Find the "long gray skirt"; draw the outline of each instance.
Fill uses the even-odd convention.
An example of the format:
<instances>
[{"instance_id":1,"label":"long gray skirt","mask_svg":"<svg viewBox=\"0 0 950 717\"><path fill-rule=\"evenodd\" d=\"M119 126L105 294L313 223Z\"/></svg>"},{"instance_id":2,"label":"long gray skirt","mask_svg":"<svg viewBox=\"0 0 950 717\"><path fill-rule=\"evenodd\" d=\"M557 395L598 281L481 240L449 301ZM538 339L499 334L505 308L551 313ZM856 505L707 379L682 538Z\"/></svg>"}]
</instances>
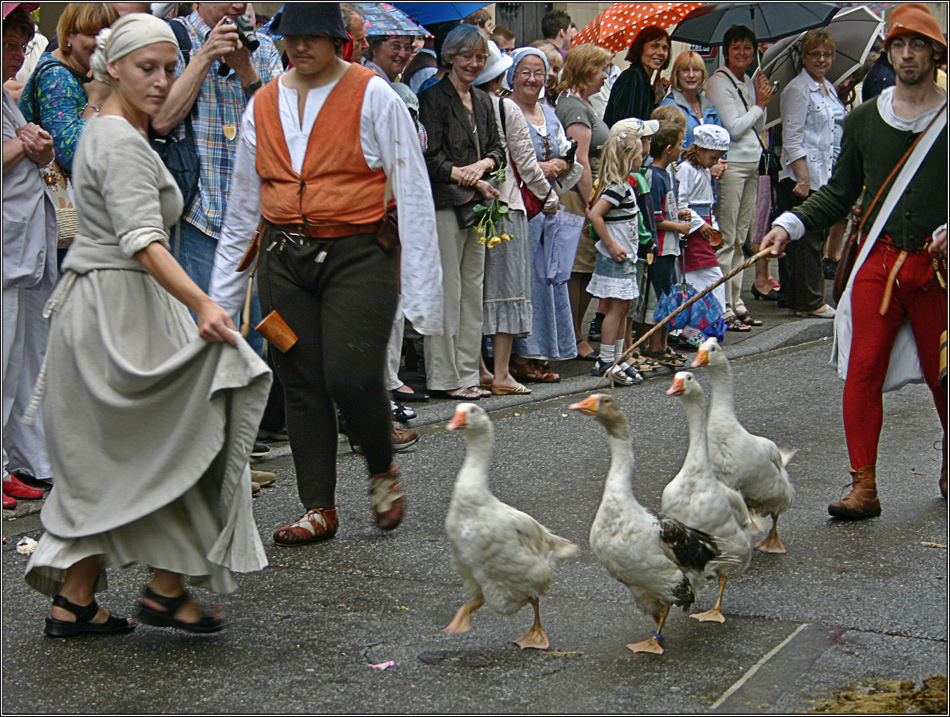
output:
<instances>
[{"instance_id":1,"label":"long gray skirt","mask_svg":"<svg viewBox=\"0 0 950 717\"><path fill-rule=\"evenodd\" d=\"M270 385L270 370L242 338L235 347L202 341L186 308L143 271L99 269L80 276L68 271L49 304L52 314L46 370L48 376L43 408L49 452L56 483L41 511L44 533L26 568L26 582L49 597L58 594L68 568L82 558L102 555L97 591L105 588L105 566L124 567L137 562L191 576L194 584L224 593L235 589L232 573L261 570L268 562L253 518L247 460Z\"/></svg>"},{"instance_id":2,"label":"long gray skirt","mask_svg":"<svg viewBox=\"0 0 950 717\"><path fill-rule=\"evenodd\" d=\"M506 231L513 239L509 242L504 242L485 251L485 272L483 296L483 335L502 333L510 334L516 338L522 338L530 333L532 325L532 309L530 297L531 259L526 216L523 211L513 210L508 213L509 223Z\"/></svg>"}]
</instances>

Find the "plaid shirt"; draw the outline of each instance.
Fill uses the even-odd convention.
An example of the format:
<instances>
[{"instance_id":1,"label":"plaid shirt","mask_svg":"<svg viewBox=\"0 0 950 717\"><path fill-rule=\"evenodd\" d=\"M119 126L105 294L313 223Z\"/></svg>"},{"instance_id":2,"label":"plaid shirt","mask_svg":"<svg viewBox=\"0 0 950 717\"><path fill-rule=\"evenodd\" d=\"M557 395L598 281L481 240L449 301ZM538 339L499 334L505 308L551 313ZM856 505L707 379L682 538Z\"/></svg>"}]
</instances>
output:
<instances>
[{"instance_id":1,"label":"plaid shirt","mask_svg":"<svg viewBox=\"0 0 950 717\"><path fill-rule=\"evenodd\" d=\"M224 77L218 75L219 62L215 60L203 82L192 115L192 123L201 165L199 192L192 205L185 210L181 217L211 237L219 239L225 216L241 119L248 103L248 99L234 70ZM251 56L251 61L265 85L284 72L279 54L272 40L259 33L260 47ZM186 17L177 19L187 28L192 47L191 58L199 51L211 29L200 17L197 10ZM180 51L176 77L180 77L185 68L184 57ZM183 120L175 130L175 136L180 139L185 137L185 124ZM225 126L234 126L235 137L230 140L224 134Z\"/></svg>"}]
</instances>

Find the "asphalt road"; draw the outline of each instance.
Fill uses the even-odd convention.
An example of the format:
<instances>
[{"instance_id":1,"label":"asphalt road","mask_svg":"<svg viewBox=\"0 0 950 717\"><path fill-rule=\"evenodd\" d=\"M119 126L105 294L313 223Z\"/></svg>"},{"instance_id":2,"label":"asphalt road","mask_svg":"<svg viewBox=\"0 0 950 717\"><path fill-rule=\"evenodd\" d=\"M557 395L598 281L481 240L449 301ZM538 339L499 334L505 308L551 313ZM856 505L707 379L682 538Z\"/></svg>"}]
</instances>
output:
<instances>
[{"instance_id":1,"label":"asphalt road","mask_svg":"<svg viewBox=\"0 0 950 717\"><path fill-rule=\"evenodd\" d=\"M530 607L510 618L479 610L465 636L448 636L440 632L466 598L451 565L442 524L465 446L461 435L443 430L449 402L425 409L432 418L417 449L399 457L409 497L406 522L392 534L382 534L373 527L362 460L341 446L338 537L327 543L296 549L276 548L269 537L274 529L300 513L288 451L262 465L281 476L255 500L255 512L272 566L262 573L240 577L240 590L222 598L202 594L204 601L222 601L233 623L219 635L195 637L143 626L128 636L49 640L41 632L49 601L28 589L20 577L27 558L3 545L3 713L524 713L803 712L836 689L869 679L914 680L947 673L947 505L937 492L939 424L927 389L915 385L886 397L886 422L879 464L883 516L853 525L830 522L825 508L849 479L840 410L842 384L826 365L828 342L752 355L735 362L738 414L748 428L799 450L790 467L798 502L779 522L787 556L755 554L749 572L729 582L724 599L725 624L700 624L675 611L667 624L664 656L630 653L624 645L648 637L653 621L636 610L626 589L614 582L588 551L587 537L609 463L606 437L599 424L566 409L578 396L565 393L580 384L563 383L548 400L485 402L497 424L491 486L499 498L529 513L581 547L542 602L542 619L553 644L549 652L521 651L511 643L531 624ZM636 458L635 491L643 504L657 509L662 488L680 467L687 445L686 420L679 400L664 395L670 379L612 391L631 420ZM99 600L117 614L131 614L146 574L142 567L110 572L110 589ZM4 523L4 535L40 535L35 516ZM694 609L709 609L716 594L710 584ZM383 671L371 666L389 661L395 665Z\"/></svg>"}]
</instances>

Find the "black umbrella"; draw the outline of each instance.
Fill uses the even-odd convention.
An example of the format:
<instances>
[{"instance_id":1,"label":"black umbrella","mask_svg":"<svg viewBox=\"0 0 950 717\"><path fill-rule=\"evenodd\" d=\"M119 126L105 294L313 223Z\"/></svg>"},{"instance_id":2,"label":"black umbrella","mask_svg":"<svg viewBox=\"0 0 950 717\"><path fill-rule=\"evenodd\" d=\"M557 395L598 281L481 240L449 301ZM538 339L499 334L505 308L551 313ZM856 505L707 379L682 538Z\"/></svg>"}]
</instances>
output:
<instances>
[{"instance_id":1,"label":"black umbrella","mask_svg":"<svg viewBox=\"0 0 950 717\"><path fill-rule=\"evenodd\" d=\"M693 44L710 46L721 45L726 31L734 25L743 25L751 28L759 42L770 42L814 28L827 25L840 8L828 3L818 2L733 2L729 3L711 3L692 11L680 21L671 35L672 40Z\"/></svg>"}]
</instances>

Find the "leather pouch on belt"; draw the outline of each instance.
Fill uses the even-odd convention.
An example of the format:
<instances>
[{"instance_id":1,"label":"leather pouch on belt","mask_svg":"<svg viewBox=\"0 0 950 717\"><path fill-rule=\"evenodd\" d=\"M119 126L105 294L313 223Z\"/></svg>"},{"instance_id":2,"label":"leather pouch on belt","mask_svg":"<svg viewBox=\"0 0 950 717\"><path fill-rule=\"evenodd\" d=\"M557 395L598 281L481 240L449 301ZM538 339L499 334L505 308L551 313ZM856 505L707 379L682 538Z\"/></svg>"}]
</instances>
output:
<instances>
[{"instance_id":1,"label":"leather pouch on belt","mask_svg":"<svg viewBox=\"0 0 950 717\"><path fill-rule=\"evenodd\" d=\"M377 235L376 241L381 248L387 251L399 245L398 226L397 217L395 211L388 211L382 221L382 225Z\"/></svg>"},{"instance_id":2,"label":"leather pouch on belt","mask_svg":"<svg viewBox=\"0 0 950 717\"><path fill-rule=\"evenodd\" d=\"M269 342L269 344L283 352L287 351L298 341L298 337L286 323L276 310L272 310L254 329Z\"/></svg>"},{"instance_id":3,"label":"leather pouch on belt","mask_svg":"<svg viewBox=\"0 0 950 717\"><path fill-rule=\"evenodd\" d=\"M263 234L266 228L266 220L262 218L257 230L252 238L247 250L236 270L238 272L242 272L248 269L254 262L257 257L259 252Z\"/></svg>"}]
</instances>

